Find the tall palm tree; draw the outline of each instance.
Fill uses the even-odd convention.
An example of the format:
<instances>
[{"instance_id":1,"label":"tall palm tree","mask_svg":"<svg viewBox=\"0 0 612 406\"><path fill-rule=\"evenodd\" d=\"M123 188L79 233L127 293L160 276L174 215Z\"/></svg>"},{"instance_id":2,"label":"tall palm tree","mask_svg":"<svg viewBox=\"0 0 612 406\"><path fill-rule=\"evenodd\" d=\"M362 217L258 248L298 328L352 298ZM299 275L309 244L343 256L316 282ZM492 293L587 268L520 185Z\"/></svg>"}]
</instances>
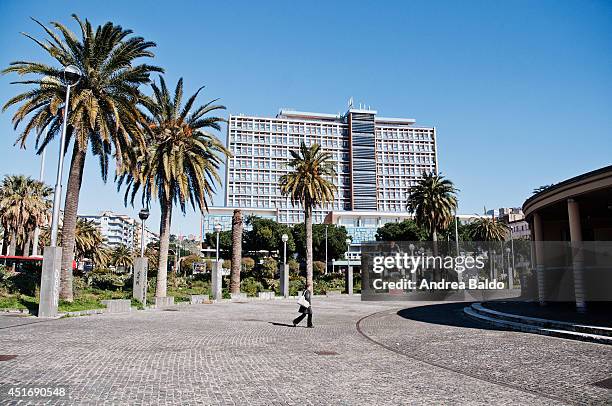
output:
<instances>
[{"instance_id":1,"label":"tall palm tree","mask_svg":"<svg viewBox=\"0 0 612 406\"><path fill-rule=\"evenodd\" d=\"M291 159L288 165L294 170L280 177L279 182L282 195L290 196L293 205L301 205L304 211L306 235L306 254L307 288L313 292L313 254L312 209L333 201L336 187L330 179L337 175L332 163L332 155L322 151L319 144L314 144L309 147L302 141L299 151L291 151Z\"/></svg>"},{"instance_id":2,"label":"tall palm tree","mask_svg":"<svg viewBox=\"0 0 612 406\"><path fill-rule=\"evenodd\" d=\"M236 294L240 293L240 273L241 269L242 249L243 225L241 210L235 209L233 213L232 222L232 260L231 265L230 288L230 292Z\"/></svg>"},{"instance_id":3,"label":"tall palm tree","mask_svg":"<svg viewBox=\"0 0 612 406\"><path fill-rule=\"evenodd\" d=\"M504 223L500 221L497 221L493 218L486 217L482 218L477 218L468 225L468 234L473 241L503 241L508 237L509 227Z\"/></svg>"},{"instance_id":4,"label":"tall palm tree","mask_svg":"<svg viewBox=\"0 0 612 406\"><path fill-rule=\"evenodd\" d=\"M451 181L438 174L430 173L424 173L422 177L417 184L409 188L407 209L414 215L416 223L428 232L433 242L433 253L434 257L438 257L438 248L437 237L438 231L444 230L448 228L453 220L454 213L457 207L456 189ZM433 277L436 281L440 279L440 270L434 264Z\"/></svg>"},{"instance_id":5,"label":"tall palm tree","mask_svg":"<svg viewBox=\"0 0 612 406\"><path fill-rule=\"evenodd\" d=\"M409 188L408 192L409 194L407 208L415 217L417 224L428 231L433 242L437 241L437 232L448 228L453 219L453 214L457 207L456 189L451 181L438 174L430 173L425 173L416 185Z\"/></svg>"},{"instance_id":6,"label":"tall palm tree","mask_svg":"<svg viewBox=\"0 0 612 406\"><path fill-rule=\"evenodd\" d=\"M0 220L6 233L10 236L9 255L15 255L17 242L19 240L23 242L24 255L29 255L29 246L30 236L36 226L44 226L48 220L51 203L50 198L52 192L51 188L42 183L24 175L9 175L4 178L0 187Z\"/></svg>"},{"instance_id":7,"label":"tall palm tree","mask_svg":"<svg viewBox=\"0 0 612 406\"><path fill-rule=\"evenodd\" d=\"M160 76L160 85L152 84L153 96L145 98L142 103L146 110L143 114L146 121L146 142L147 148L130 155L135 160L124 166L118 180L119 189L125 181L127 188L124 200L133 202L138 191L142 188L142 203L148 207L151 198L158 198L161 207L160 238L156 297L165 297L167 292L167 268L172 212L173 206L177 203L184 214L187 203L203 212L208 209L208 202L212 198L216 183L221 181L219 170L224 158L229 152L218 138L211 133L210 129L219 130L223 118L206 115L212 112L226 108L213 100L197 108L193 108L196 99L203 87L197 90L182 107L183 89L183 79L179 79L173 95L169 91L163 78Z\"/></svg>"},{"instance_id":8,"label":"tall palm tree","mask_svg":"<svg viewBox=\"0 0 612 406\"><path fill-rule=\"evenodd\" d=\"M113 265L118 268L122 268L125 269L131 266L133 262L133 254L131 249L125 245L121 244L113 249L111 256L112 258Z\"/></svg>"},{"instance_id":9,"label":"tall palm tree","mask_svg":"<svg viewBox=\"0 0 612 406\"><path fill-rule=\"evenodd\" d=\"M121 158L122 151L142 141L137 125L140 119L136 105L141 96L139 85L149 82L149 73L162 72L161 68L135 62L138 58L155 56L150 50L156 43L146 41L141 37L131 36L132 32L110 22L94 29L88 20L84 21L72 14L80 28L80 36L74 33L61 23L52 21L53 30L34 20L47 34L46 42L24 33L58 63L58 67L39 62L19 61L13 62L2 72L29 75L28 79L14 83L33 86L7 101L2 110L14 105L20 105L13 117L15 129L23 122L27 122L16 142L24 149L31 132L36 132L36 144L39 154L51 140L61 133L66 87L63 82L63 67L74 64L82 73L81 79L71 91L67 133L67 149L73 140L71 159L65 199L63 223L60 297L69 301L73 300L72 283L72 264L74 255L77 214L83 171L88 145L99 159L102 177L106 181L110 155ZM40 137L46 127L48 135Z\"/></svg>"}]
</instances>

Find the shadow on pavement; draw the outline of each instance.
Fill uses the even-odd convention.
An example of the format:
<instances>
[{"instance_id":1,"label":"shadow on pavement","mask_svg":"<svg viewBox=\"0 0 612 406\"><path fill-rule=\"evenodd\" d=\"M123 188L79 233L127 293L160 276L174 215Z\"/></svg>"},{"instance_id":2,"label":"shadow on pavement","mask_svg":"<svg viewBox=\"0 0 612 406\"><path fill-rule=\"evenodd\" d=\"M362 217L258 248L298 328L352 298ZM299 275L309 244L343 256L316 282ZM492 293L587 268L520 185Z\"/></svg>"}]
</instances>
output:
<instances>
[{"instance_id":1,"label":"shadow on pavement","mask_svg":"<svg viewBox=\"0 0 612 406\"><path fill-rule=\"evenodd\" d=\"M449 303L429 305L403 309L396 313L401 317L408 319L433 324L452 326L457 327L481 329L491 330L506 331L506 329L499 328L491 325L468 318L463 312L464 307L472 305L468 302L460 303Z\"/></svg>"}]
</instances>

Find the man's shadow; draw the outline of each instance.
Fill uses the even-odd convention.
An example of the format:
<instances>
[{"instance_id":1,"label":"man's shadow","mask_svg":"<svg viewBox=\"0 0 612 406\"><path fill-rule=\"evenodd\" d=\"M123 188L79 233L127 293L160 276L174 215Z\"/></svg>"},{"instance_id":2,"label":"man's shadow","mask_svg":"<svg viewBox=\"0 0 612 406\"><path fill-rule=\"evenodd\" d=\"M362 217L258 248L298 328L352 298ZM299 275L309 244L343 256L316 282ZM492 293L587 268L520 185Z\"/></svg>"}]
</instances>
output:
<instances>
[{"instance_id":1,"label":"man's shadow","mask_svg":"<svg viewBox=\"0 0 612 406\"><path fill-rule=\"evenodd\" d=\"M280 326L294 328L294 325L292 324L283 323L273 322L267 322L275 326ZM295 327L304 327L299 325Z\"/></svg>"}]
</instances>

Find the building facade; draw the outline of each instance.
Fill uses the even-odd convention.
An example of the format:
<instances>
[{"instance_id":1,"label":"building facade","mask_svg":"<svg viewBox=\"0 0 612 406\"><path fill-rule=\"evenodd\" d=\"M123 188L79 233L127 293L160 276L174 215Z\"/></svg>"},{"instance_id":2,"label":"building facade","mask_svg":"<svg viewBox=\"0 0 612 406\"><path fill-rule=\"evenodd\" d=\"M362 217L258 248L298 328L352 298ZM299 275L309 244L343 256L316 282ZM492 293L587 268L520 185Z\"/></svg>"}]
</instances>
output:
<instances>
[{"instance_id":1,"label":"building facade","mask_svg":"<svg viewBox=\"0 0 612 406\"><path fill-rule=\"evenodd\" d=\"M86 220L93 221L98 227L108 246L114 248L120 245L124 245L136 250L140 249L141 222L126 215L115 213L111 211L104 211L96 215L79 215L78 217ZM145 244L158 240L158 236L145 227Z\"/></svg>"},{"instance_id":2,"label":"building facade","mask_svg":"<svg viewBox=\"0 0 612 406\"><path fill-rule=\"evenodd\" d=\"M277 221L288 224L303 222L303 211L301 207L293 206L289 198L281 195L278 183L281 176L289 171L290 151L297 150L302 141L309 146L317 142L331 156L338 176L330 179L337 187L334 203L313 210L314 223L322 223L329 212L338 211L405 212L408 189L426 172L437 172L436 141L435 127L416 126L414 119L379 117L375 110L350 108L345 114L327 114L281 110L275 118L230 115L228 123L227 146L233 155L228 160L226 168L226 190L225 207L254 209L273 209L277 211Z\"/></svg>"}]
</instances>

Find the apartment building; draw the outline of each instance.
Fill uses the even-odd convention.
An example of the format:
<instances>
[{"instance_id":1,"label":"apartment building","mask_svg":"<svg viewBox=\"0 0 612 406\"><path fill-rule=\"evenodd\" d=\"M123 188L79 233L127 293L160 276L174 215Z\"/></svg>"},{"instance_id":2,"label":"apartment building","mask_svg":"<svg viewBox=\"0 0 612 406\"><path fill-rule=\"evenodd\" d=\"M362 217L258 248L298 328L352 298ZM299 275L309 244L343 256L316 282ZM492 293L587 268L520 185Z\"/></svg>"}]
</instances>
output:
<instances>
[{"instance_id":1,"label":"apartment building","mask_svg":"<svg viewBox=\"0 0 612 406\"><path fill-rule=\"evenodd\" d=\"M417 125L415 120L410 118L387 118L379 116L376 110L350 107L345 114L332 114L282 110L274 117L262 117L239 115L230 115L228 122L227 147L233 153L226 166L226 188L225 205L227 209L237 207L255 211L265 209L276 211L277 221L288 224L303 222L303 209L298 206L293 206L289 198L281 195L278 183L281 176L289 171L290 150L297 150L302 141L309 146L317 142L331 157L338 176L328 179L337 186L335 202L313 210L314 223L322 223L329 212L405 212L408 188L416 183L424 172L437 172L436 128Z\"/></svg>"}]
</instances>

